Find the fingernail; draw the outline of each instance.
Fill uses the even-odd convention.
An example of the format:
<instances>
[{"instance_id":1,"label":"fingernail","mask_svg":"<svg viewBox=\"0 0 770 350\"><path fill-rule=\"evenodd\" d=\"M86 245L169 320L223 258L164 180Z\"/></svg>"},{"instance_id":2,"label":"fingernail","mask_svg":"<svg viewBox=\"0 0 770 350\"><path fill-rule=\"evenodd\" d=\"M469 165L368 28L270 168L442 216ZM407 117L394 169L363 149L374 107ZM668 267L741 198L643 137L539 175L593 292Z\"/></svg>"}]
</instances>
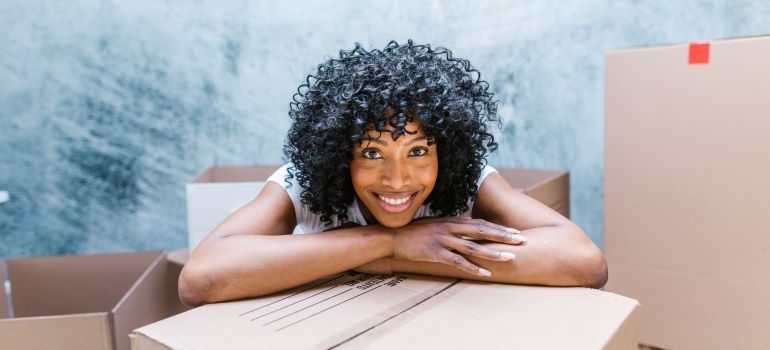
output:
<instances>
[{"instance_id":1,"label":"fingernail","mask_svg":"<svg viewBox=\"0 0 770 350\"><path fill-rule=\"evenodd\" d=\"M520 233L520 231L513 228L506 228L508 231L513 233L518 234Z\"/></svg>"},{"instance_id":2,"label":"fingernail","mask_svg":"<svg viewBox=\"0 0 770 350\"><path fill-rule=\"evenodd\" d=\"M508 260L511 260L515 258L515 254L510 252L501 252L501 257L502 257Z\"/></svg>"},{"instance_id":3,"label":"fingernail","mask_svg":"<svg viewBox=\"0 0 770 350\"><path fill-rule=\"evenodd\" d=\"M481 275L486 276L491 276L491 272L485 269L481 268L480 267L479 271Z\"/></svg>"}]
</instances>

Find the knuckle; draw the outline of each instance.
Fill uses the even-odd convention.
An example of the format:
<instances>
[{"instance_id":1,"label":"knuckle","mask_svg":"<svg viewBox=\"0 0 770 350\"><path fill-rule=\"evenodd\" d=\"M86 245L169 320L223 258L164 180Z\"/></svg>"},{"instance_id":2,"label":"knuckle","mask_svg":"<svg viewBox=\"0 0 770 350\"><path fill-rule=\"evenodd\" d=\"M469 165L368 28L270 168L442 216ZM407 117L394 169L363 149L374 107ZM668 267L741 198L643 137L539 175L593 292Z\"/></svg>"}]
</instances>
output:
<instances>
[{"instance_id":1,"label":"knuckle","mask_svg":"<svg viewBox=\"0 0 770 350\"><path fill-rule=\"evenodd\" d=\"M474 252L479 250L480 248L480 246L476 243L471 241L467 241L466 243L465 241L465 248L470 252Z\"/></svg>"},{"instance_id":2,"label":"knuckle","mask_svg":"<svg viewBox=\"0 0 770 350\"><path fill-rule=\"evenodd\" d=\"M451 259L452 264L457 265L463 265L463 264L465 261L466 260L459 255L455 254L453 254L450 259Z\"/></svg>"}]
</instances>

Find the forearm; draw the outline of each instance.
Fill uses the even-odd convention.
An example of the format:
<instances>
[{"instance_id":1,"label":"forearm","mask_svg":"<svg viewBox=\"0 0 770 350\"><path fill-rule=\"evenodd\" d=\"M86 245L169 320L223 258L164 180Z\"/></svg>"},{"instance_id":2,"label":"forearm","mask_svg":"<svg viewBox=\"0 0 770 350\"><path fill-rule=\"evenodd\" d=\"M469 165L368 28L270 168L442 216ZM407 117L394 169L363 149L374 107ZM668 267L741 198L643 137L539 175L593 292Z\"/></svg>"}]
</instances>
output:
<instances>
[{"instance_id":1,"label":"forearm","mask_svg":"<svg viewBox=\"0 0 770 350\"><path fill-rule=\"evenodd\" d=\"M513 252L517 257L510 261L492 261L462 254L469 261L490 271L493 275L486 277L472 274L443 263L409 261L389 258L384 262L394 272L416 273L502 283L548 285L555 286L576 286L601 287L606 281L606 264L602 254L591 241L564 239L568 237L576 237L570 231L576 227L564 226L554 226L552 227L541 227L522 231L522 235L527 236L528 242L520 246L480 240L478 243L496 250Z\"/></svg>"},{"instance_id":2,"label":"forearm","mask_svg":"<svg viewBox=\"0 0 770 350\"><path fill-rule=\"evenodd\" d=\"M265 295L296 286L330 275L344 271L390 255L392 250L391 236L381 228L370 226L349 228L328 232L297 235L234 235L216 240L205 246L197 249L183 269L180 279L180 294L185 301L191 304L198 304Z\"/></svg>"}]
</instances>

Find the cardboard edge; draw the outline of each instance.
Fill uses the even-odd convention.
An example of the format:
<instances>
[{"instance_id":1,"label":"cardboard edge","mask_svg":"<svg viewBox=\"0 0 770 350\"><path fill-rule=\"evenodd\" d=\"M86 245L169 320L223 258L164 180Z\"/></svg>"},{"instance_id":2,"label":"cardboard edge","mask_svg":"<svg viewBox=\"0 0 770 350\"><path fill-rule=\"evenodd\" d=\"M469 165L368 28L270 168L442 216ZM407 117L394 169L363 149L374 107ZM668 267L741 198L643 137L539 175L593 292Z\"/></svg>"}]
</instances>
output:
<instances>
[{"instance_id":1,"label":"cardboard edge","mask_svg":"<svg viewBox=\"0 0 770 350\"><path fill-rule=\"evenodd\" d=\"M141 282L145 280L150 273L162 262L166 262L166 253L162 251L157 252L159 255L147 267L116 304L110 311L110 313L114 313L117 309L121 307L135 290L140 286Z\"/></svg>"},{"instance_id":2,"label":"cardboard edge","mask_svg":"<svg viewBox=\"0 0 770 350\"><path fill-rule=\"evenodd\" d=\"M173 349L158 341L138 332L132 332L129 336L130 341L132 350L173 350Z\"/></svg>"},{"instance_id":3,"label":"cardboard edge","mask_svg":"<svg viewBox=\"0 0 770 350\"><path fill-rule=\"evenodd\" d=\"M631 311L616 330L601 348L604 349L611 350L622 349L637 349L639 342L640 309L641 305L637 300L636 303ZM604 292L606 293L617 294L610 292Z\"/></svg>"},{"instance_id":4,"label":"cardboard edge","mask_svg":"<svg viewBox=\"0 0 770 350\"><path fill-rule=\"evenodd\" d=\"M605 56L628 53L633 53L641 51L648 51L658 49L687 48L690 42L676 42L674 43L651 43L643 46L623 47L613 48L606 52ZM690 40L693 41L700 41L709 42L712 44L717 44L725 42L729 43L766 38L769 36L765 34L760 34L758 35L737 36L729 37L725 37L713 39L706 39Z\"/></svg>"},{"instance_id":5,"label":"cardboard edge","mask_svg":"<svg viewBox=\"0 0 770 350\"><path fill-rule=\"evenodd\" d=\"M166 278L168 267L166 252L158 251L157 255L113 308L110 313L114 335L114 348L118 350L127 350L130 346L130 339L125 338L135 329L151 322L171 316L170 305L166 305L168 299Z\"/></svg>"}]
</instances>

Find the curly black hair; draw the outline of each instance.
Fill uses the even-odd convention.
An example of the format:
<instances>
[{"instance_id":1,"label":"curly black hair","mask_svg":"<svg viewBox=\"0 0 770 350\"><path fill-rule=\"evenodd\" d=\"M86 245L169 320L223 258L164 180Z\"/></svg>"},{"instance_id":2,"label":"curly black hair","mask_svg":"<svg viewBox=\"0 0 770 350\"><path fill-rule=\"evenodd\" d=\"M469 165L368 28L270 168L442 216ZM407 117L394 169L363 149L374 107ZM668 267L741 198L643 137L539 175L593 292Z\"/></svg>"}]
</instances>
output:
<instances>
[{"instance_id":1,"label":"curly black hair","mask_svg":"<svg viewBox=\"0 0 770 350\"><path fill-rule=\"evenodd\" d=\"M367 130L381 131L389 126L395 130L391 135L394 141L405 133L415 133L404 128L416 117L422 125L423 132L437 144L439 172L434 188L424 203L438 216L457 215L468 210L467 200L478 196L477 182L488 153L495 151L498 145L487 129L487 122L496 122L498 129L502 123L497 114L497 103L487 84L467 60L453 57L451 51L441 47L433 49L428 45L416 45L410 39L405 46L392 41L382 50L367 51L358 43L350 51L340 50L339 59L329 59L318 67L297 90L290 105L289 115L293 121L283 148L284 160L292 162L286 181L295 176L302 189L301 200L329 226L332 222L331 215L336 215L340 224L348 221L346 213L355 196L350 175L353 146L360 145ZM385 118L386 109L395 113Z\"/></svg>"}]
</instances>

